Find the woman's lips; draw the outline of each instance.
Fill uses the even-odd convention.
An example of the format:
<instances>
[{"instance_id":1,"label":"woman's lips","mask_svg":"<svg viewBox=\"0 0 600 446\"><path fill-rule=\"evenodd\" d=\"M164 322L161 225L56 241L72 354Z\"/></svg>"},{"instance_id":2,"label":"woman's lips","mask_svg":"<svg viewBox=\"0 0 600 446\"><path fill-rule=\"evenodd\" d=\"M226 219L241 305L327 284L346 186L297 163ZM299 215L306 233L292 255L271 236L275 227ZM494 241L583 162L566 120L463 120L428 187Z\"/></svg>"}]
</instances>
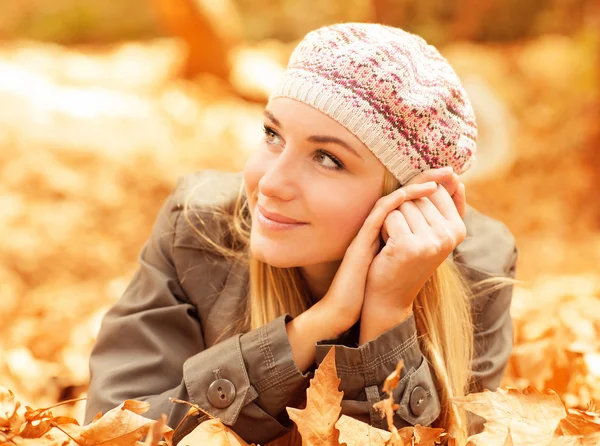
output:
<instances>
[{"instance_id":1,"label":"woman's lips","mask_svg":"<svg viewBox=\"0 0 600 446\"><path fill-rule=\"evenodd\" d=\"M278 230L289 229L297 228L308 224L309 223L302 222L282 216L278 214L270 213L262 208L260 205L257 205L256 212L258 221L260 225L268 229Z\"/></svg>"}]
</instances>

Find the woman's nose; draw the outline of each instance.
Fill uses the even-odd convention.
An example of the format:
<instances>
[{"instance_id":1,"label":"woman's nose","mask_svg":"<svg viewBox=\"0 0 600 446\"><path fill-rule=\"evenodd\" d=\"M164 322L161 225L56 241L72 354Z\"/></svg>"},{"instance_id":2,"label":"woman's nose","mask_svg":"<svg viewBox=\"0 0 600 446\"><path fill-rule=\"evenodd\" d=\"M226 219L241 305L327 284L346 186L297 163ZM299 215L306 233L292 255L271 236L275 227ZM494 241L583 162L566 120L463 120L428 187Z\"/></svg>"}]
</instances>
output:
<instances>
[{"instance_id":1,"label":"woman's nose","mask_svg":"<svg viewBox=\"0 0 600 446\"><path fill-rule=\"evenodd\" d=\"M275 159L269 162L258 184L259 192L266 197L277 198L287 201L291 200L296 196L297 190L297 180L298 176L297 167L298 163L293 160L291 156L284 152Z\"/></svg>"}]
</instances>

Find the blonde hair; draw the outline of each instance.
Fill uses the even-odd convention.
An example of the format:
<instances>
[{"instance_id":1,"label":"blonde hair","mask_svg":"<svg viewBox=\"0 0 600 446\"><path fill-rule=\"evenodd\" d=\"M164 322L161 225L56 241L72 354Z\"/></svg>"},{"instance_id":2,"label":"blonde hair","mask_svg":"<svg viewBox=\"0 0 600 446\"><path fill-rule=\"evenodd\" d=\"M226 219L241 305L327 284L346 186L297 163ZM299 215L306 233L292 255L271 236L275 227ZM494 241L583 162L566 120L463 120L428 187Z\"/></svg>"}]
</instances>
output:
<instances>
[{"instance_id":1,"label":"blonde hair","mask_svg":"<svg viewBox=\"0 0 600 446\"><path fill-rule=\"evenodd\" d=\"M471 381L471 362L473 358L473 325L470 309L470 300L480 295L494 291L506 285L515 283L514 279L503 277L491 277L470 286L452 259L446 259L420 290L413 307L420 347L425 358L432 370L442 408L439 416L433 423L433 427L441 427L456 437L460 445L466 442L467 425L466 413L447 401L451 397L463 396L468 393ZM195 189L191 190L184 204L184 217L202 240L218 253L235 261L247 262L249 269L249 296L243 316L230 327L232 332L242 332L260 327L288 312L294 318L312 306L311 295L298 267L290 268L277 268L253 258L249 252L251 221L243 181L234 204L228 209L214 208L215 216L226 226L227 244L221 239L215 241L194 226L189 215L189 203ZM398 180L386 169L382 195L387 195L400 186ZM493 284L492 288L482 288L489 284ZM195 218L201 221L200 215Z\"/></svg>"}]
</instances>

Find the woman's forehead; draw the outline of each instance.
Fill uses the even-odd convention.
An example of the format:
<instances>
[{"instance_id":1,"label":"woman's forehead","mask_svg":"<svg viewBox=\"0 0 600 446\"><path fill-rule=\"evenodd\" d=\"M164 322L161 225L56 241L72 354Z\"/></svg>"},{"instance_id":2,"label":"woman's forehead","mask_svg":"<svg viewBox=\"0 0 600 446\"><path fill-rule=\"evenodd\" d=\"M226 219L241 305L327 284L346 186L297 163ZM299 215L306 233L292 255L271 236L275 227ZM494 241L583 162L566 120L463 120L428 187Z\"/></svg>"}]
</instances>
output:
<instances>
[{"instance_id":1,"label":"woman's forehead","mask_svg":"<svg viewBox=\"0 0 600 446\"><path fill-rule=\"evenodd\" d=\"M326 114L309 105L290 98L279 97L269 101L264 111L265 117L288 135L309 139L314 136L328 136L339 139L344 142L354 150L364 160L374 156L370 150L363 144L361 140L341 124ZM317 143L319 138L313 138Z\"/></svg>"}]
</instances>

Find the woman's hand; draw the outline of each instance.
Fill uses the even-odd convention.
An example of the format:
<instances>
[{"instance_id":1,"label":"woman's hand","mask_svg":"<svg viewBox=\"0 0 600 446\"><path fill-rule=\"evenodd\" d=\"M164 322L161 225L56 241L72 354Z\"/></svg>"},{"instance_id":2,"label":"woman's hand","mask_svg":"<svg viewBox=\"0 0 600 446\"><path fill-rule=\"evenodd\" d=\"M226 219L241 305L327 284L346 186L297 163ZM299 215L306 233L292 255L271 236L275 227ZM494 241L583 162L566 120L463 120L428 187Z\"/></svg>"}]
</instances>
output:
<instances>
[{"instance_id":1,"label":"woman's hand","mask_svg":"<svg viewBox=\"0 0 600 446\"><path fill-rule=\"evenodd\" d=\"M306 311L287 323L286 328L292 350L293 359L303 372L314 362L314 342L335 337L347 330L360 318L365 319L364 301L365 303L367 278L371 265L381 246L381 232L387 228L394 237L396 233L391 220L386 223L390 214L407 202L432 196L438 188L437 183L442 184L450 190L458 206L462 200L464 209L464 187L462 193L456 177L451 170L438 169L423 172L405 186L379 199L376 203L357 234L347 249L341 264L327 293L323 298ZM361 336L369 331L361 324ZM376 304L375 300L369 299Z\"/></svg>"},{"instance_id":2,"label":"woman's hand","mask_svg":"<svg viewBox=\"0 0 600 446\"><path fill-rule=\"evenodd\" d=\"M308 311L325 312L331 316L328 324L333 331L332 337L341 334L352 326L360 317L365 295L365 288L369 267L380 248L380 236L381 230L388 215L404 203L417 199L428 197L436 191L437 185L434 181L420 184L415 183L399 189L379 199L366 219L363 225L347 249L341 264L326 295Z\"/></svg>"},{"instance_id":3,"label":"woman's hand","mask_svg":"<svg viewBox=\"0 0 600 446\"><path fill-rule=\"evenodd\" d=\"M414 300L422 287L439 266L466 237L466 228L461 216L465 211L464 194L464 187L454 176L444 185L438 186L436 191L428 197L405 201L396 209L390 212L385 219L382 229L382 235L385 245L372 261L368 272L364 303L361 320L361 343L372 339L403 320L410 315ZM416 178L416 183L423 178Z\"/></svg>"}]
</instances>

